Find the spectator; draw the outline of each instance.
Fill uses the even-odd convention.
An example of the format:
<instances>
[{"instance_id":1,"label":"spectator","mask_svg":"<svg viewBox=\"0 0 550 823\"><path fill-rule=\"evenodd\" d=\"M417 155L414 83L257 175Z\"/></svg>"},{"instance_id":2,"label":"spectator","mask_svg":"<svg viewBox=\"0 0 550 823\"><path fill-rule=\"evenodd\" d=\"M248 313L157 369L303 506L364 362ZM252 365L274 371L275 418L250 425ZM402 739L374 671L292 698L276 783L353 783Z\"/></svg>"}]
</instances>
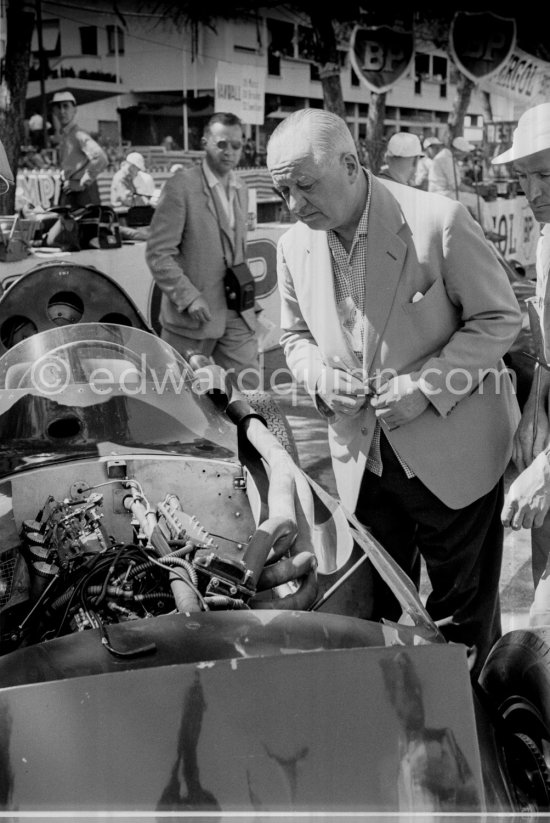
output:
<instances>
[{"instance_id":1,"label":"spectator","mask_svg":"<svg viewBox=\"0 0 550 823\"><path fill-rule=\"evenodd\" d=\"M167 152L176 150L177 146L172 136L168 135L163 139L161 143L161 147Z\"/></svg>"},{"instance_id":2,"label":"spectator","mask_svg":"<svg viewBox=\"0 0 550 823\"><path fill-rule=\"evenodd\" d=\"M441 144L433 157L429 170L428 183L428 191L441 194L463 203L471 214L479 223L485 233L489 233L493 236L490 216L485 200L477 193L475 188L463 179L462 170L462 163L470 153L476 148L463 137L459 136L452 139L451 149Z\"/></svg>"},{"instance_id":3,"label":"spectator","mask_svg":"<svg viewBox=\"0 0 550 823\"><path fill-rule=\"evenodd\" d=\"M155 194L155 183L152 175L147 172L143 155L137 152L130 152L121 165L120 169L114 174L111 186L110 194L111 206L116 207L124 206L129 207L139 205L149 205Z\"/></svg>"},{"instance_id":4,"label":"spectator","mask_svg":"<svg viewBox=\"0 0 550 823\"><path fill-rule=\"evenodd\" d=\"M281 299L282 344L290 369L328 421L332 462L341 503L362 521L417 585L419 580L419 553L424 557L432 588L426 607L447 638L472 648L472 674L476 677L489 650L500 635L499 583L503 536L500 512L503 496L503 474L509 460L519 412L512 385L501 359L519 332L522 317L510 283L474 220L463 206L453 200L375 177L359 165L355 144L345 120L320 108L296 111L278 125L269 141L267 161L274 183L298 221L278 241L278 274ZM399 619L402 610L387 585L375 573L371 619Z\"/></svg>"},{"instance_id":5,"label":"spectator","mask_svg":"<svg viewBox=\"0 0 550 823\"><path fill-rule=\"evenodd\" d=\"M398 132L389 139L385 157L386 163L381 169L379 177L401 183L405 185L413 185L416 173L418 161L423 154L419 138L414 134L403 132Z\"/></svg>"},{"instance_id":6,"label":"spectator","mask_svg":"<svg viewBox=\"0 0 550 823\"><path fill-rule=\"evenodd\" d=\"M415 187L427 191L428 189L429 172L433 157L437 154L442 146L441 142L438 137L430 136L423 141L424 156L419 159L414 183Z\"/></svg>"},{"instance_id":7,"label":"spectator","mask_svg":"<svg viewBox=\"0 0 550 823\"><path fill-rule=\"evenodd\" d=\"M100 204L100 196L96 177L107 167L108 159L104 151L93 138L76 124L77 103L72 92L55 92L52 102L53 116L59 127L59 160L64 181L59 204L76 208L92 204Z\"/></svg>"},{"instance_id":8,"label":"spectator","mask_svg":"<svg viewBox=\"0 0 550 823\"><path fill-rule=\"evenodd\" d=\"M165 183L152 221L146 256L153 277L163 292L160 312L161 336L186 357L190 351L211 356L217 364L241 377L245 388L258 388L259 361L254 308L239 312L227 307L224 279L228 267L244 262L246 258L246 232L248 199L246 185L234 172L243 150L242 122L233 114L217 113L208 120L202 141L206 154L202 164L176 171Z\"/></svg>"},{"instance_id":9,"label":"spectator","mask_svg":"<svg viewBox=\"0 0 550 823\"><path fill-rule=\"evenodd\" d=\"M515 439L513 458L520 473L510 487L503 511L503 522L514 529L531 528L532 562L532 573L536 591L535 599L544 592L546 619L550 610L547 588L550 582L548 563L550 551L550 519L548 512L550 505L550 422L549 418L550 372L537 366L539 380L534 380ZM527 110L519 119L511 148L493 159L492 163L496 165L512 163L535 218L541 226L536 255L537 303L545 351L539 353L547 363L550 359L550 103L543 103Z\"/></svg>"},{"instance_id":10,"label":"spectator","mask_svg":"<svg viewBox=\"0 0 550 823\"><path fill-rule=\"evenodd\" d=\"M29 139L34 148L40 151L45 147L44 132L43 126L44 122L42 115L35 111L28 120L29 135ZM47 129L51 128L51 124L47 122Z\"/></svg>"}]
</instances>

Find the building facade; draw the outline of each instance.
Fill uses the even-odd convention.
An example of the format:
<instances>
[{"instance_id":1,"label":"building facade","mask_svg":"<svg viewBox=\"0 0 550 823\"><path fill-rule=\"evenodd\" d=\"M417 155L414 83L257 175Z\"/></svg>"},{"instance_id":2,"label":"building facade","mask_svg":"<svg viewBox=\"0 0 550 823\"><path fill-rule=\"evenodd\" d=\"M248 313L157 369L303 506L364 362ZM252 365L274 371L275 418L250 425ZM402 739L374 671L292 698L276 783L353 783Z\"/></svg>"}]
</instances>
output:
<instances>
[{"instance_id":1,"label":"building facade","mask_svg":"<svg viewBox=\"0 0 550 823\"><path fill-rule=\"evenodd\" d=\"M133 145L159 145L169 135L180 149L198 149L203 125L215 108L214 86L219 62L252 67L265 75L264 121L246 128L260 153L277 122L291 111L306 106L323 106L323 94L318 69L310 60L312 34L307 17L285 11L283 6L267 10L259 9L251 20L217 21L215 29L204 25L178 28L167 18L143 10L143 5L122 0L119 4L123 20L118 17L109 1L86 5L68 2L43 4L42 40L48 68L44 81L48 100L56 90L69 88L79 100L79 123L108 142L124 141ZM408 130L423 136L443 133L454 100L456 71L448 55L427 45L416 45L416 54L407 74L386 93L385 131ZM342 46L340 76L349 124L355 139L365 138L371 93L358 78L350 64L346 48ZM35 31L31 77L28 94L27 117L41 105L39 37ZM465 122L465 136L471 140L482 139L483 109L481 97L474 92ZM492 96L493 119L506 121L514 117L513 107L508 99Z\"/></svg>"}]
</instances>

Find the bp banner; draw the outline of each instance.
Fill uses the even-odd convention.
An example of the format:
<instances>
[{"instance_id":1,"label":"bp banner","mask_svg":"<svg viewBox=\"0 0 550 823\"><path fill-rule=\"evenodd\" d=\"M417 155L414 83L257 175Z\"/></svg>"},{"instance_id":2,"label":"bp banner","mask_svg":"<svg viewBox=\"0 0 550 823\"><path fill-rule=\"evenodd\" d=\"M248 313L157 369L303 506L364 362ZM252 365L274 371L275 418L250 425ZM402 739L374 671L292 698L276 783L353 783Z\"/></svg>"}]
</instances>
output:
<instances>
[{"instance_id":1,"label":"bp banner","mask_svg":"<svg viewBox=\"0 0 550 823\"><path fill-rule=\"evenodd\" d=\"M516 23L514 19L502 17L492 12L466 12L460 11L455 14L451 24L449 38L451 55L459 70L474 82L493 76L509 58L515 46L516 40Z\"/></svg>"},{"instance_id":2,"label":"bp banner","mask_svg":"<svg viewBox=\"0 0 550 823\"><path fill-rule=\"evenodd\" d=\"M218 61L215 76L215 111L231 112L239 117L243 123L254 124L263 124L264 118L265 78L266 72L265 68L246 65L241 65Z\"/></svg>"},{"instance_id":3,"label":"bp banner","mask_svg":"<svg viewBox=\"0 0 550 823\"><path fill-rule=\"evenodd\" d=\"M529 108L533 106L550 100L550 63L539 59L516 48L501 67L498 72L480 83L480 88L489 92L513 99L524 108Z\"/></svg>"},{"instance_id":4,"label":"bp banner","mask_svg":"<svg viewBox=\"0 0 550 823\"><path fill-rule=\"evenodd\" d=\"M412 31L406 31L386 26L355 26L351 35L349 49L350 62L360 81L371 91L375 93L383 93L390 89L408 70L414 57L414 39Z\"/></svg>"}]
</instances>

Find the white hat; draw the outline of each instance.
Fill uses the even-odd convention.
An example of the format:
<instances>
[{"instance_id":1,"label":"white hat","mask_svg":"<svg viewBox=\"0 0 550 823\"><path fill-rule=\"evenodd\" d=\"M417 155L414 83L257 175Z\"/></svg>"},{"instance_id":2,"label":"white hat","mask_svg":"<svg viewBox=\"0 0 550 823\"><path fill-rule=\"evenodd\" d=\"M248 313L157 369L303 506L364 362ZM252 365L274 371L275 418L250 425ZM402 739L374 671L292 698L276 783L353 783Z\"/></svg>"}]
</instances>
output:
<instances>
[{"instance_id":1,"label":"white hat","mask_svg":"<svg viewBox=\"0 0 550 823\"><path fill-rule=\"evenodd\" d=\"M66 102L70 102L77 106L76 100L73 94L69 91L62 91L55 93L52 99L52 105L58 103Z\"/></svg>"},{"instance_id":2,"label":"white hat","mask_svg":"<svg viewBox=\"0 0 550 823\"><path fill-rule=\"evenodd\" d=\"M437 137L435 136L432 136L428 137L424 140L423 145L424 149L426 149L434 145L442 146L443 145L442 141Z\"/></svg>"},{"instance_id":3,"label":"white hat","mask_svg":"<svg viewBox=\"0 0 550 823\"><path fill-rule=\"evenodd\" d=\"M393 135L388 142L387 147L387 155L398 157L414 157L423 155L422 147L419 138L414 134L406 132L400 132Z\"/></svg>"},{"instance_id":4,"label":"white hat","mask_svg":"<svg viewBox=\"0 0 550 823\"><path fill-rule=\"evenodd\" d=\"M462 136L457 136L452 141L452 147L459 151L464 152L470 152L474 150L475 146L469 142Z\"/></svg>"},{"instance_id":5,"label":"white hat","mask_svg":"<svg viewBox=\"0 0 550 823\"><path fill-rule=\"evenodd\" d=\"M550 148L550 103L542 103L529 109L522 114L513 135L512 147L492 160L492 164L499 164L508 163L528 156Z\"/></svg>"},{"instance_id":6,"label":"white hat","mask_svg":"<svg viewBox=\"0 0 550 823\"><path fill-rule=\"evenodd\" d=\"M145 171L145 162L143 157L141 153L136 152L132 152L127 155L126 160L130 164L136 166L140 171Z\"/></svg>"}]
</instances>

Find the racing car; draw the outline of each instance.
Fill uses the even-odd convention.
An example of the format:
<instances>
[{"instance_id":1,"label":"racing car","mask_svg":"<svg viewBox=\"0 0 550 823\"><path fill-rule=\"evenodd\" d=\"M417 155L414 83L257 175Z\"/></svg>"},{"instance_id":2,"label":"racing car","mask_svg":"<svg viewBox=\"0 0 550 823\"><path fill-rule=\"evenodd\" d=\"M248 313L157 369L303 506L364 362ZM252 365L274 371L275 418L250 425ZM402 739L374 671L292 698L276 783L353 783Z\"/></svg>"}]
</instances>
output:
<instances>
[{"instance_id":1,"label":"racing car","mask_svg":"<svg viewBox=\"0 0 550 823\"><path fill-rule=\"evenodd\" d=\"M329 815L330 820L349 813L526 813L550 810L550 628L508 632L493 648L478 681L471 678L466 647L445 642L410 581L361 523L301 470L290 428L272 398L264 392L241 392L222 370L198 357L185 359L155 334L121 288L102 272L62 266L30 271L13 283L0 300L0 809L4 813L80 813L156 820L160 814L179 813L215 816ZM369 567L377 568L404 608L400 623L369 621Z\"/></svg>"}]
</instances>

